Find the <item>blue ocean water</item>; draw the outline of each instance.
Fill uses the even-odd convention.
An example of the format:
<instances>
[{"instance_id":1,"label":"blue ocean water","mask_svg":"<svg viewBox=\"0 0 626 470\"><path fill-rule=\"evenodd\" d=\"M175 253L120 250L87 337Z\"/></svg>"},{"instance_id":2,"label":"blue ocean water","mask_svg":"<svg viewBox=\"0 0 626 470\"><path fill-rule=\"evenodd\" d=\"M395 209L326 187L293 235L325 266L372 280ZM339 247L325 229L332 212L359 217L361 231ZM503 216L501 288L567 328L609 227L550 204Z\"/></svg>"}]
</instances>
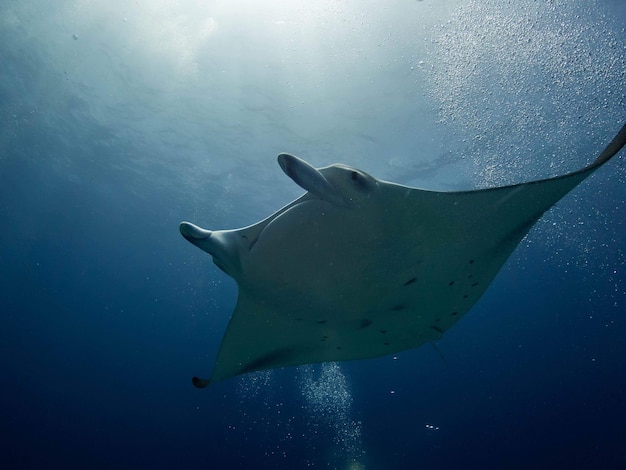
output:
<instances>
[{"instance_id":1,"label":"blue ocean water","mask_svg":"<svg viewBox=\"0 0 626 470\"><path fill-rule=\"evenodd\" d=\"M626 468L626 169L622 153L550 210L525 239L477 305L435 345L374 360L306 366L251 374L198 390L191 385L192 375L208 376L237 297L236 284L179 235L178 222L187 219L209 228L235 228L256 222L302 193L276 164L275 154L287 150L319 166L341 161L380 178L430 189L465 189L501 185L565 173L589 164L626 120L626 4L623 0L539 1L456 0L442 1L243 1L3 1L0 5L0 360L0 467L5 468L238 468L271 469Z\"/></svg>"}]
</instances>

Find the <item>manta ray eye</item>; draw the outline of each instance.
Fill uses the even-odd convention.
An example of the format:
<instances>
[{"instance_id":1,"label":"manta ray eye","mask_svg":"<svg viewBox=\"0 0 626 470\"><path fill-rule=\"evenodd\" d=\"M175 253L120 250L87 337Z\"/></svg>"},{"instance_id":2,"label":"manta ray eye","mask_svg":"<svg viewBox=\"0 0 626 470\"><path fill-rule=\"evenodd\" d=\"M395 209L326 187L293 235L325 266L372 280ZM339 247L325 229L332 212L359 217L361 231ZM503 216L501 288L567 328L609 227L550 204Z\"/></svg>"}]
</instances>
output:
<instances>
[{"instance_id":1,"label":"manta ray eye","mask_svg":"<svg viewBox=\"0 0 626 470\"><path fill-rule=\"evenodd\" d=\"M369 185L369 183L366 177L361 173L357 171L353 170L350 173L351 180L355 183L355 187L360 190L364 190L368 189Z\"/></svg>"}]
</instances>

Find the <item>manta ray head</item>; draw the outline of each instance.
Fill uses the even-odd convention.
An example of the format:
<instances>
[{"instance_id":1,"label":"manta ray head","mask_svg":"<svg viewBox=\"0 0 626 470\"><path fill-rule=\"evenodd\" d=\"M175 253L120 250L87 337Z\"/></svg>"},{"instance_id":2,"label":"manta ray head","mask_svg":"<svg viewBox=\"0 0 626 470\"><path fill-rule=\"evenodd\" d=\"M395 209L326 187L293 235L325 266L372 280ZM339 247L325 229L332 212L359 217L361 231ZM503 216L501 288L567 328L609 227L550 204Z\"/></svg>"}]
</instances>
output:
<instances>
[{"instance_id":1,"label":"manta ray head","mask_svg":"<svg viewBox=\"0 0 626 470\"><path fill-rule=\"evenodd\" d=\"M278 156L278 163L286 174L305 190L321 199L340 206L352 207L360 205L369 199L372 193L376 191L379 185L377 180L361 170L342 164L335 164L318 169L301 159L289 154L283 153Z\"/></svg>"}]
</instances>

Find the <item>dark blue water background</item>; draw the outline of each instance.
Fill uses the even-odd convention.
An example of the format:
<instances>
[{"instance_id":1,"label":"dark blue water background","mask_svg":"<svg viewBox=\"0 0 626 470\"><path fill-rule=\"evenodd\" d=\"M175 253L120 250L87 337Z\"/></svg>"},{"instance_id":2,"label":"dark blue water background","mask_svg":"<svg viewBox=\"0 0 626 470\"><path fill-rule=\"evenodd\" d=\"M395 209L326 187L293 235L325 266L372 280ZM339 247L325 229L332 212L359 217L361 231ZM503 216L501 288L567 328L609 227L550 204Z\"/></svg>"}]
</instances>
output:
<instances>
[{"instance_id":1,"label":"dark blue water background","mask_svg":"<svg viewBox=\"0 0 626 470\"><path fill-rule=\"evenodd\" d=\"M622 0L569 2L495 1L286 2L218 1L57 2L4 0L0 6L0 460L1 468L270 468L404 469L425 468L626 468L626 172L623 155L610 163L553 208L526 237L477 306L435 345L376 360L309 366L253 374L197 390L190 385L192 375L208 375L236 299L236 284L178 234L178 222L188 219L209 228L235 228L258 221L302 193L275 163L280 150L298 154L319 166L341 161L380 178L432 189L465 189L505 184L564 173L589 163L625 121L626 5Z\"/></svg>"}]
</instances>

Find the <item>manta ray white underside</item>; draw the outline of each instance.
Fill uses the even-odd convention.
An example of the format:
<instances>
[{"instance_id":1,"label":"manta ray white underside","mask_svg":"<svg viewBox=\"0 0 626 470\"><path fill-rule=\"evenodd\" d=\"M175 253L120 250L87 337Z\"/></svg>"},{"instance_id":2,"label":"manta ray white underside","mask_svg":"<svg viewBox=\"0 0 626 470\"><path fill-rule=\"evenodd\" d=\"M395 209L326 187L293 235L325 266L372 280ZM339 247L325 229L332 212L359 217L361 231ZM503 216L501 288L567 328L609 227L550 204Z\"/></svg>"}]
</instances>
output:
<instances>
[{"instance_id":1,"label":"manta ray white underside","mask_svg":"<svg viewBox=\"0 0 626 470\"><path fill-rule=\"evenodd\" d=\"M239 288L237 304L223 339L211 379L192 379L197 387L252 371L311 363L377 357L416 347L439 338L475 304L514 249L544 212L618 152L626 142L625 126L592 164L578 171L561 176L509 186L472 191L442 192L423 190L378 180L357 169L337 164L317 169L295 156L281 153L277 159L283 171L308 192L269 217L251 226L235 230L209 231L184 221L179 230L186 239L211 255L216 265L235 279Z\"/></svg>"}]
</instances>

